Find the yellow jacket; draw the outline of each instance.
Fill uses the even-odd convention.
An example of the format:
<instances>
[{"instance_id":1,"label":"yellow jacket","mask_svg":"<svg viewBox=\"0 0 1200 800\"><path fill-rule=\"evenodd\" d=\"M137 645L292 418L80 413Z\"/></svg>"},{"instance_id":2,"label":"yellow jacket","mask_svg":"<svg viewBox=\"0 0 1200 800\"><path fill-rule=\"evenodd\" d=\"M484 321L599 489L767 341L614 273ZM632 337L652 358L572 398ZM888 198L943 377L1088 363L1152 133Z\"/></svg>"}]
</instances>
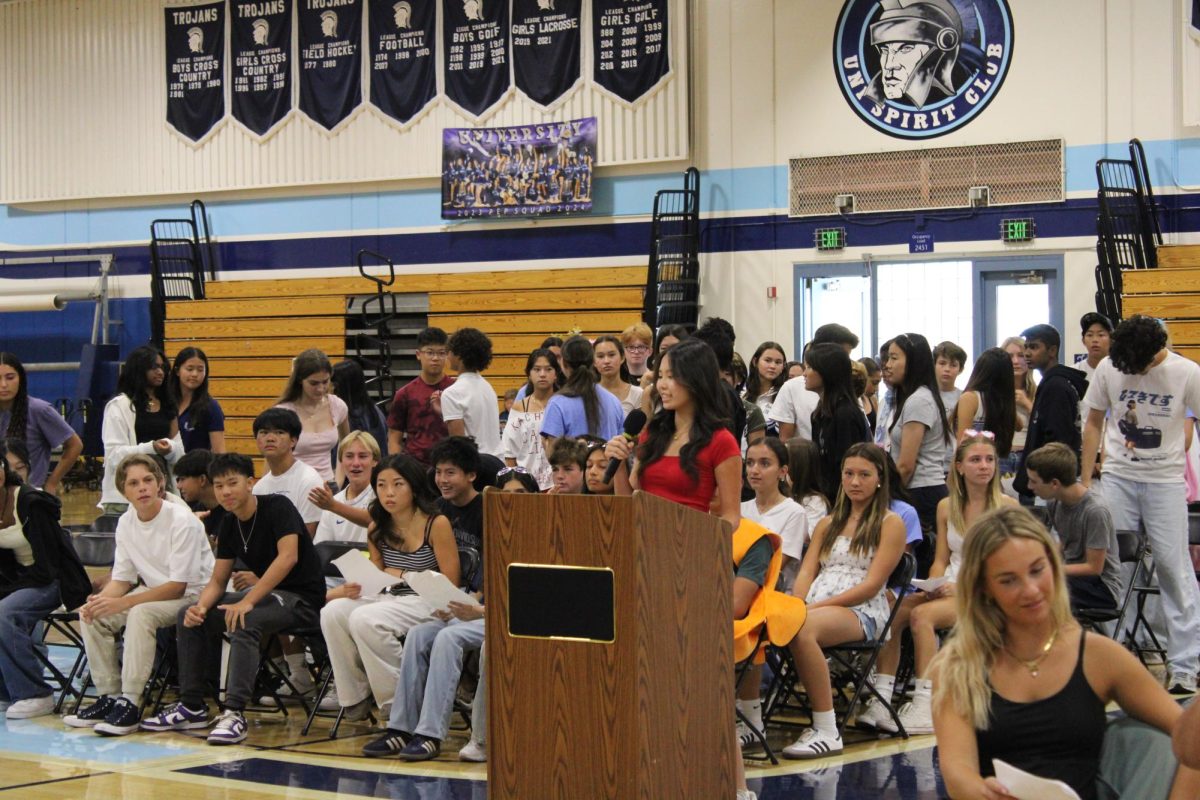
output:
<instances>
[{"instance_id":1,"label":"yellow jacket","mask_svg":"<svg viewBox=\"0 0 1200 800\"><path fill-rule=\"evenodd\" d=\"M784 646L793 639L806 620L806 606L803 600L780 592L774 588L777 584L782 564L781 537L755 522L743 518L734 533L732 547L735 568L752 546L763 537L767 537L771 544L773 552L762 589L756 594L745 617L733 620L735 662L741 662L753 653L758 642L761 628L766 625L768 641L777 646Z\"/></svg>"}]
</instances>

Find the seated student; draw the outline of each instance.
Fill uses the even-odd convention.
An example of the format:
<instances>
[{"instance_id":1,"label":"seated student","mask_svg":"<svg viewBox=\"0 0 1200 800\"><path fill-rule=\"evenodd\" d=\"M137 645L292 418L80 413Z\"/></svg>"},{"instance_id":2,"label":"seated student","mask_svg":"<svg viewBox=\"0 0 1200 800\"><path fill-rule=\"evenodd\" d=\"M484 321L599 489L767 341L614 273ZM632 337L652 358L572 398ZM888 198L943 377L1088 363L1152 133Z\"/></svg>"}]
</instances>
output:
<instances>
[{"instance_id":1,"label":"seated student","mask_svg":"<svg viewBox=\"0 0 1200 800\"><path fill-rule=\"evenodd\" d=\"M316 626L325 595L321 566L299 512L285 496L253 494L254 467L248 456L228 452L215 457L208 472L221 506L229 513L219 531L215 566L209 581L194 604L179 611L177 625L180 701L156 716L141 721L143 731L185 730L209 727L212 722L205 699L210 654L220 652L223 633L230 633L224 709L207 738L210 744L222 745L242 742L248 734L244 710L252 695L263 642L281 629ZM241 559L258 580L247 591L226 592L236 559Z\"/></svg>"},{"instance_id":2,"label":"seated student","mask_svg":"<svg viewBox=\"0 0 1200 800\"><path fill-rule=\"evenodd\" d=\"M620 400L600 385L600 377L596 369L593 347L587 339L581 336L572 336L563 344L561 368L565 376L565 383L548 401L540 430L548 457L553 451L553 446L564 437L574 438L587 435L606 440L621 433L625 413Z\"/></svg>"},{"instance_id":3,"label":"seated student","mask_svg":"<svg viewBox=\"0 0 1200 800\"><path fill-rule=\"evenodd\" d=\"M843 460L841 489L831 515L817 524L795 585L796 595L806 597L808 619L789 645L799 676L809 695L814 726L803 731L797 740L783 750L785 757L793 759L817 758L839 752L844 748L835 721L829 671L822 648L876 637L889 615L886 582L905 551L905 533L900 517L887 510L889 490L885 453L873 444L859 443L850 446Z\"/></svg>"},{"instance_id":4,"label":"seated student","mask_svg":"<svg viewBox=\"0 0 1200 800\"><path fill-rule=\"evenodd\" d=\"M372 477L376 498L370 505L371 524L368 529L368 555L376 567L399 580L386 594L369 597L333 599L319 615L341 704L348 720L357 721L366 718L375 704L385 713L396 685L403 648L401 640L413 625L431 619L433 609L403 581L406 572L439 570L457 585L459 580L458 552L449 519L438 513L424 467L411 456L401 454L387 458L374 469Z\"/></svg>"},{"instance_id":5,"label":"seated student","mask_svg":"<svg viewBox=\"0 0 1200 800\"><path fill-rule=\"evenodd\" d=\"M892 457L887 455L887 464L890 498L888 509L899 516L904 524L906 535L906 550L915 554L916 546L922 542L924 538L919 516L906 487L902 483L899 471Z\"/></svg>"},{"instance_id":6,"label":"seated student","mask_svg":"<svg viewBox=\"0 0 1200 800\"><path fill-rule=\"evenodd\" d=\"M207 471L215 454L206 449L194 449L183 455L174 467L175 481L181 497L192 509L202 521L206 534L214 545L222 521L227 513L220 505L207 475Z\"/></svg>"},{"instance_id":7,"label":"seated student","mask_svg":"<svg viewBox=\"0 0 1200 800\"><path fill-rule=\"evenodd\" d=\"M781 586L784 591L791 592L808 541L818 522L829 513L829 502L818 486L820 471L820 460L816 444L810 439L796 437L786 442L788 454L788 468L786 477L789 484L789 495L803 508L806 519L805 538L799 542L786 539L782 542L783 564L781 575Z\"/></svg>"},{"instance_id":8,"label":"seated student","mask_svg":"<svg viewBox=\"0 0 1200 800\"><path fill-rule=\"evenodd\" d=\"M340 541L367 542L367 527L370 521L369 503L376 498L371 483L371 475L381 458L380 443L369 433L355 429L339 442L337 457L339 469L346 476L347 486L335 495L325 486L316 486L310 491L309 499L323 511L314 536L314 544L324 541Z\"/></svg>"},{"instance_id":9,"label":"seated student","mask_svg":"<svg viewBox=\"0 0 1200 800\"><path fill-rule=\"evenodd\" d=\"M1078 460L1073 450L1066 444L1055 442L1036 449L1025 458L1029 489L1038 497L1047 501L1047 512L1053 531L1057 534L1062 552L1070 602L1073 608L1116 609L1123 592L1119 547L1112 517L1104 498L1077 481Z\"/></svg>"},{"instance_id":10,"label":"seated student","mask_svg":"<svg viewBox=\"0 0 1200 800\"><path fill-rule=\"evenodd\" d=\"M1184 713L1148 670L1117 642L1082 630L1070 616L1061 558L1049 533L1027 510L1004 506L977 519L965 536L958 579L958 625L932 664L934 720L942 772L949 797L1009 800L1012 796L994 775L993 758L1039 776L1065 782L1084 800L1116 797L1145 800L1200 797L1196 771L1176 767L1167 735ZM1105 706L1115 700L1128 717L1109 722Z\"/></svg>"},{"instance_id":11,"label":"seated student","mask_svg":"<svg viewBox=\"0 0 1200 800\"><path fill-rule=\"evenodd\" d=\"M549 460L551 466L553 486L547 493L560 494L576 494L584 492L588 453L588 444L573 438L562 437L548 442Z\"/></svg>"},{"instance_id":12,"label":"seated student","mask_svg":"<svg viewBox=\"0 0 1200 800\"><path fill-rule=\"evenodd\" d=\"M481 651L477 686L472 711L470 740L458 753L460 761L486 762L486 682L482 649L484 638L484 607L482 603L471 605L454 602L447 611L434 611L435 619L415 626L408 633L398 681L385 733L362 748L363 754L370 757L397 755L408 761L428 760L439 756L442 742L447 734L465 655L476 650ZM497 478L496 488L505 492L537 494L538 488L533 476L519 466L504 470Z\"/></svg>"},{"instance_id":13,"label":"seated student","mask_svg":"<svg viewBox=\"0 0 1200 800\"><path fill-rule=\"evenodd\" d=\"M999 459L994 437L989 433L968 430L956 449L947 497L940 502L937 511L935 555L929 578L946 577L948 582L932 592L914 592L906 596L893 623L891 636L880 652L873 684L881 696L891 702L901 652L902 632L910 627L914 644L916 688L912 701L899 709L898 717L909 734L932 734L931 683L928 679L928 667L939 646L938 631L950 628L955 622L954 582L957 576L964 534L974 520L989 510L1006 505L1016 505L1015 499L1002 495L1000 487ZM857 725L893 732L898 730L890 714L881 703L873 700L858 714Z\"/></svg>"},{"instance_id":14,"label":"seated student","mask_svg":"<svg viewBox=\"0 0 1200 800\"><path fill-rule=\"evenodd\" d=\"M73 610L86 600L89 589L88 577L59 522L60 500L49 493L25 485L9 465L5 446L0 440L0 709L10 721L51 715L55 704L52 689L45 679L43 665L36 656L33 632L39 621L61 605Z\"/></svg>"},{"instance_id":15,"label":"seated student","mask_svg":"<svg viewBox=\"0 0 1200 800\"><path fill-rule=\"evenodd\" d=\"M480 470L480 453L474 442L465 437L452 436L438 443L430 452L430 460L434 467L434 482L441 496L437 499L437 511L449 518L457 545L473 547L482 553L483 539L483 497L474 485Z\"/></svg>"},{"instance_id":16,"label":"seated student","mask_svg":"<svg viewBox=\"0 0 1200 800\"><path fill-rule=\"evenodd\" d=\"M615 488L611 483L604 483L604 475L608 466L608 459L605 453L605 442L587 444L587 450L588 454L585 473L585 483L587 494L606 495L614 494Z\"/></svg>"},{"instance_id":17,"label":"seated student","mask_svg":"<svg viewBox=\"0 0 1200 800\"><path fill-rule=\"evenodd\" d=\"M480 451L499 457L503 455L495 390L481 374L492 362L492 342L482 331L469 327L455 331L448 342L450 366L459 373L454 384L441 391L440 395L430 395L431 407L440 413L451 436L468 436L474 439Z\"/></svg>"},{"instance_id":18,"label":"seated student","mask_svg":"<svg viewBox=\"0 0 1200 800\"><path fill-rule=\"evenodd\" d=\"M276 406L263 411L255 418L252 428L258 450L264 458L267 471L252 487L255 495L284 495L299 512L311 539L322 512L309 498L312 489L325 483L317 471L293 455L302 430L299 417L293 410Z\"/></svg>"},{"instance_id":19,"label":"seated student","mask_svg":"<svg viewBox=\"0 0 1200 800\"><path fill-rule=\"evenodd\" d=\"M140 705L145 685L153 669L159 628L173 625L180 611L194 604L213 573L214 557L200 520L186 507L164 501L160 495L165 478L156 460L144 453L127 456L117 468L114 479L131 506L119 519L115 535L115 554L111 580L79 610L80 626L93 682L100 696L97 702L63 720L69 727L91 727L99 734L115 736L136 732L141 718ZM123 664L118 667L118 639L123 629Z\"/></svg>"}]
</instances>

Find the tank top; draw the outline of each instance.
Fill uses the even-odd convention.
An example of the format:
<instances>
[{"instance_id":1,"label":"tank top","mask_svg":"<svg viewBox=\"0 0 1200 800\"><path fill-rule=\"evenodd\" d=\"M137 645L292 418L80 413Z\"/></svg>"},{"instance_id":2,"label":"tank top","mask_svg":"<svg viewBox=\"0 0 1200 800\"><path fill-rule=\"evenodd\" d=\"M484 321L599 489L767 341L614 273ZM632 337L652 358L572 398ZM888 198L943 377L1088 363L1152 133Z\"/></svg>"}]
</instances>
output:
<instances>
[{"instance_id":1,"label":"tank top","mask_svg":"<svg viewBox=\"0 0 1200 800\"><path fill-rule=\"evenodd\" d=\"M957 573L960 567L961 561L961 554L963 543L963 537L957 530L952 520L947 517L947 543L950 553L949 563L944 574L948 581L952 582L956 580Z\"/></svg>"},{"instance_id":2,"label":"tank top","mask_svg":"<svg viewBox=\"0 0 1200 800\"><path fill-rule=\"evenodd\" d=\"M1107 721L1104 705L1087 682L1083 667L1085 633L1081 632L1077 664L1065 686L1056 694L1044 699L1028 703L1011 702L992 691L988 730L976 732L981 776L988 777L994 774L992 759L998 758L1014 766L1045 778L1060 780L1071 786L1083 800L1097 799L1096 782L1102 743Z\"/></svg>"},{"instance_id":3,"label":"tank top","mask_svg":"<svg viewBox=\"0 0 1200 800\"><path fill-rule=\"evenodd\" d=\"M436 554L430 543L430 534L435 516L430 516L427 520L422 544L414 551L410 552L403 551L391 546L381 538L379 547L385 568L398 569L408 572L438 570L439 566ZM412 595L417 593L403 583L398 591L399 596Z\"/></svg>"}]
</instances>

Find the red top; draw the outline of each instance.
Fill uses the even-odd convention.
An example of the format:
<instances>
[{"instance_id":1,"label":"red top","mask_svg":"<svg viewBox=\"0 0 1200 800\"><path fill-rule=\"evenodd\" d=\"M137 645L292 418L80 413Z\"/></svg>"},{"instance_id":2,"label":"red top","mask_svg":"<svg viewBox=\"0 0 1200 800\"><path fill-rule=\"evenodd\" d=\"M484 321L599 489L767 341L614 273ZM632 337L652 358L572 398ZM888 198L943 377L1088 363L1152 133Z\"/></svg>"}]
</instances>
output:
<instances>
[{"instance_id":1,"label":"red top","mask_svg":"<svg viewBox=\"0 0 1200 800\"><path fill-rule=\"evenodd\" d=\"M709 513L711 500L716 489L715 468L730 457L741 457L740 448L734 436L727 430L723 428L716 432L711 440L697 455L695 459L700 481L696 482L681 468L679 456L664 456L642 469L638 475L639 489L705 513ZM649 433L644 429L639 437L639 444L646 441Z\"/></svg>"}]
</instances>

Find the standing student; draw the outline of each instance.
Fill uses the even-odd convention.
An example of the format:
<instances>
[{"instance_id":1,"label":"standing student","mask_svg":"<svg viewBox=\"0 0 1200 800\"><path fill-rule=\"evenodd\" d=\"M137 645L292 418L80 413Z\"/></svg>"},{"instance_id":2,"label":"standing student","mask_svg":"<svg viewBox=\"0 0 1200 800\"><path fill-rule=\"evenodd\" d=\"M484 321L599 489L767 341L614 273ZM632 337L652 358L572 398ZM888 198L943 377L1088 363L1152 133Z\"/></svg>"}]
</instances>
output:
<instances>
[{"instance_id":1,"label":"standing student","mask_svg":"<svg viewBox=\"0 0 1200 800\"><path fill-rule=\"evenodd\" d=\"M951 416L963 391L956 387L956 380L963 370L967 359L965 350L952 341L943 341L936 346L933 351L935 373L943 405L949 415Z\"/></svg>"},{"instance_id":2,"label":"standing student","mask_svg":"<svg viewBox=\"0 0 1200 800\"><path fill-rule=\"evenodd\" d=\"M879 418L879 396L878 392L879 386L882 381L882 371L877 361L869 357L865 357L859 360L867 372L867 385L861 400L861 404L872 433L876 431Z\"/></svg>"},{"instance_id":3,"label":"standing student","mask_svg":"<svg viewBox=\"0 0 1200 800\"><path fill-rule=\"evenodd\" d=\"M1031 412L1036 395L1036 386L1025 356L1025 340L1018 336L1006 338L1000 346L1010 356L1014 375L1014 395L1018 423L1014 434L1009 464L1002 465L1005 473L1011 472L1015 475L1017 471L1016 467L1024 450Z\"/></svg>"},{"instance_id":4,"label":"standing student","mask_svg":"<svg viewBox=\"0 0 1200 800\"><path fill-rule=\"evenodd\" d=\"M1014 379L1009 356L1000 348L991 348L981 353L976 361L966 387L956 406L954 428L957 432L957 439L960 444L968 430L986 430L994 434L994 442L1000 461L998 465L1001 475L1013 471L1006 468L1005 460L1010 455L1017 424Z\"/></svg>"},{"instance_id":5,"label":"standing student","mask_svg":"<svg viewBox=\"0 0 1200 800\"><path fill-rule=\"evenodd\" d=\"M1084 400L1089 409L1082 446L1082 484L1090 486L1106 413L1114 417L1105 431L1102 491L1118 530L1135 530L1142 524L1149 538L1161 591L1169 674L1168 685L1174 692L1194 692L1200 652L1200 596L1189 556L1183 434L1185 410L1200 408L1200 366L1167 349L1167 332L1161 323L1150 317L1136 314L1119 324L1113 334L1109 358L1098 365ZM1130 424L1121 416L1132 402L1138 423Z\"/></svg>"},{"instance_id":6,"label":"standing student","mask_svg":"<svg viewBox=\"0 0 1200 800\"><path fill-rule=\"evenodd\" d=\"M294 505L303 521L310 536L314 533L322 512L310 499L311 490L325 484L317 470L297 457L294 451L302 434L302 424L296 412L287 408L276 406L259 413L252 425L256 445L265 462L266 470L262 478L253 485L255 495L283 495Z\"/></svg>"},{"instance_id":7,"label":"standing student","mask_svg":"<svg viewBox=\"0 0 1200 800\"><path fill-rule=\"evenodd\" d=\"M46 401L29 395L25 370L20 360L12 353L0 352L0 437L20 441L27 449L27 461L30 476L24 482L31 486L39 486L51 494L57 494L63 478L70 470L83 450L82 440L56 410ZM51 450L60 446L64 449L53 472L49 468Z\"/></svg>"},{"instance_id":8,"label":"standing student","mask_svg":"<svg viewBox=\"0 0 1200 800\"><path fill-rule=\"evenodd\" d=\"M832 342L810 346L805 355L806 369L804 375L805 386L818 394L819 402L811 417L812 439L817 446L821 462L820 484L825 496L835 496L840 485L841 464L844 455L852 444L871 440L868 425L852 387L851 361L843 348Z\"/></svg>"},{"instance_id":9,"label":"standing student","mask_svg":"<svg viewBox=\"0 0 1200 800\"><path fill-rule=\"evenodd\" d=\"M448 435L448 429L440 413L434 406L441 393L454 383L454 378L444 374L448 354L448 337L441 328L427 327L418 334L416 342L416 355L420 368L419 375L399 390L393 399L388 416L388 450L390 454L407 453L423 464L429 465L428 454L434 444Z\"/></svg>"},{"instance_id":10,"label":"standing student","mask_svg":"<svg viewBox=\"0 0 1200 800\"><path fill-rule=\"evenodd\" d=\"M334 484L335 476L331 455L337 444L350 430L348 419L349 410L344 400L330 393L333 368L327 356L318 349L309 349L302 352L293 362L291 374L276 407L287 409L296 413L301 423L301 432L295 443L294 452L296 458L315 469L325 483Z\"/></svg>"},{"instance_id":11,"label":"standing student","mask_svg":"<svg viewBox=\"0 0 1200 800\"><path fill-rule=\"evenodd\" d=\"M771 340L759 345L749 362L744 398L758 405L765 417L769 418L772 405L780 389L787 380L786 373L784 368L787 362L786 353L782 346ZM777 434L777 430L768 429L771 434Z\"/></svg>"},{"instance_id":12,"label":"standing student","mask_svg":"<svg viewBox=\"0 0 1200 800\"><path fill-rule=\"evenodd\" d=\"M200 448L215 453L225 452L225 418L221 406L209 393L209 362L204 350L189 345L178 353L171 371L168 388L177 408L177 422L185 453Z\"/></svg>"},{"instance_id":13,"label":"standing student","mask_svg":"<svg viewBox=\"0 0 1200 800\"><path fill-rule=\"evenodd\" d=\"M540 432L546 408L553 395L555 385L561 378L557 359L549 349L540 348L531 352L527 359L525 373L527 380L525 395L514 404L502 436L503 455L506 465L510 467L520 466L533 476L541 490L549 489L552 484L551 468Z\"/></svg>"},{"instance_id":14,"label":"standing student","mask_svg":"<svg viewBox=\"0 0 1200 800\"><path fill-rule=\"evenodd\" d=\"M600 378L600 386L615 396L620 402L623 414L627 416L633 409L640 407L643 390L640 386L633 385L633 378L627 367L627 355L620 338L610 335L603 335L596 338L593 344L595 359L595 366Z\"/></svg>"},{"instance_id":15,"label":"standing student","mask_svg":"<svg viewBox=\"0 0 1200 800\"><path fill-rule=\"evenodd\" d=\"M1081 445L1081 433L1079 425L1079 405L1087 389L1088 381L1082 372L1059 363L1058 358L1061 339L1057 330L1049 324L1038 324L1024 331L1026 360L1031 368L1039 371L1042 377L1032 409L1024 452L1027 454L1050 442L1063 442L1078 455ZM1014 486L1024 497L1033 498L1027 484L1027 473L1019 467Z\"/></svg>"},{"instance_id":16,"label":"standing student","mask_svg":"<svg viewBox=\"0 0 1200 800\"><path fill-rule=\"evenodd\" d=\"M118 393L105 406L102 424L102 437L104 448L104 473L100 503L106 515L120 515L129 505L115 483L116 469L123 459L135 453L141 453L162 456L170 466L184 453L183 442L179 434L176 411L164 381L169 367L165 354L153 347L141 346L131 351L124 364L117 385Z\"/></svg>"},{"instance_id":17,"label":"standing student","mask_svg":"<svg viewBox=\"0 0 1200 800\"><path fill-rule=\"evenodd\" d=\"M208 473L220 502L228 513L221 527L212 576L195 603L179 611L176 630L179 658L180 701L157 715L141 721L143 731L189 730L214 726L206 739L210 745L237 744L247 737L247 723L243 712L251 698L260 661L262 643L282 629L315 626L326 596L320 561L296 509L285 497L253 493L254 467L248 456L229 452L215 457ZM213 722L204 697L211 653L218 652L227 633L229 645L223 712ZM258 578L246 591L226 592L237 559L241 559Z\"/></svg>"},{"instance_id":18,"label":"standing student","mask_svg":"<svg viewBox=\"0 0 1200 800\"><path fill-rule=\"evenodd\" d=\"M118 736L137 731L141 718L140 703L154 664L158 629L173 624L181 610L194 604L213 573L214 557L202 524L187 507L162 500L165 478L156 460L147 454L132 454L117 467L116 480L132 508L120 517L115 534L116 546L111 580L79 610L80 626L93 682L100 697L96 702L63 720L69 727L90 727L101 735ZM122 644L122 664L118 667L118 642Z\"/></svg>"},{"instance_id":19,"label":"standing student","mask_svg":"<svg viewBox=\"0 0 1200 800\"><path fill-rule=\"evenodd\" d=\"M494 389L481 374L492 362L492 342L482 331L469 327L457 330L449 339L450 366L459 373L456 382L433 400L433 406L440 411L451 436L468 436L474 439L480 451L498 457L502 456L497 399Z\"/></svg>"},{"instance_id":20,"label":"standing student","mask_svg":"<svg viewBox=\"0 0 1200 800\"><path fill-rule=\"evenodd\" d=\"M554 440L563 437L573 438L587 435L605 440L620 434L625 416L619 399L600 386L594 364L595 360L592 346L583 336L571 336L563 345L562 369L567 379L560 390L552 397L547 405L540 432L548 454L553 455Z\"/></svg>"},{"instance_id":21,"label":"standing student","mask_svg":"<svg viewBox=\"0 0 1200 800\"><path fill-rule=\"evenodd\" d=\"M1095 312L1088 312L1082 316L1080 322L1082 343L1085 349L1085 359L1073 365L1083 373L1089 380L1099 364L1109 353L1113 328L1111 321L1105 315Z\"/></svg>"},{"instance_id":22,"label":"standing student","mask_svg":"<svg viewBox=\"0 0 1200 800\"><path fill-rule=\"evenodd\" d=\"M654 341L653 331L643 322L639 322L629 326L619 335L626 354L626 360L631 382L636 384L648 368L647 364Z\"/></svg>"},{"instance_id":23,"label":"standing student","mask_svg":"<svg viewBox=\"0 0 1200 800\"><path fill-rule=\"evenodd\" d=\"M332 393L342 399L348 407L348 427L350 431L363 431L370 434L380 448L382 456L388 454L381 449L387 447L388 433L386 418L368 395L362 368L358 363L352 360L346 360L335 365L332 374ZM338 457L335 452L334 456L335 462Z\"/></svg>"}]
</instances>

